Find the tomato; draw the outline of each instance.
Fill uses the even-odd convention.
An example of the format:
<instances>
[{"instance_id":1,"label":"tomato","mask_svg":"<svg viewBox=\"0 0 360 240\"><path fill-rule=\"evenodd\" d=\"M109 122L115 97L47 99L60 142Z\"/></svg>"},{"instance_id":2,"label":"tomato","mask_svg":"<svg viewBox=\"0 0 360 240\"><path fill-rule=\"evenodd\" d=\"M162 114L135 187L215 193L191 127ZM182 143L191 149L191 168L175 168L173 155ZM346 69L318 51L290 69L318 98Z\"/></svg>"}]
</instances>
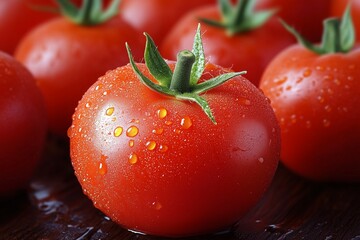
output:
<instances>
[{"instance_id":1,"label":"tomato","mask_svg":"<svg viewBox=\"0 0 360 240\"><path fill-rule=\"evenodd\" d=\"M52 1L46 0L12 0L10 1L1 1L0 6L0 32L2 36L0 39L0 50L6 52L10 54L14 53L16 47L22 38L32 29L36 26L53 18L56 17L56 14L45 10L36 9L36 7L57 7ZM81 0L72 0L75 2L79 2Z\"/></svg>"},{"instance_id":2,"label":"tomato","mask_svg":"<svg viewBox=\"0 0 360 240\"><path fill-rule=\"evenodd\" d=\"M0 185L0 196L9 195L26 186L32 175L36 166L40 159L46 135L46 116L44 102L40 92L35 83L34 79L27 69L8 54L0 52L0 148L0 174L1 178Z\"/></svg>"},{"instance_id":3,"label":"tomato","mask_svg":"<svg viewBox=\"0 0 360 240\"><path fill-rule=\"evenodd\" d=\"M147 1L139 0L123 0L120 7L120 11L126 21L141 32L145 32L149 33L156 42L160 43L164 37L171 29L181 16L192 9L208 4L215 3L215 0L196 0L188 1L184 2L183 0L145 0Z\"/></svg>"},{"instance_id":4,"label":"tomato","mask_svg":"<svg viewBox=\"0 0 360 240\"><path fill-rule=\"evenodd\" d=\"M256 87L243 77L234 74L232 78L222 85L207 91L197 105L192 97L193 92L172 90L174 77L185 74L181 59L176 64L172 62L160 67L149 63L145 55L146 65L142 63L122 66L105 74L84 94L73 117L73 125L69 130L71 159L77 177L85 193L93 202L95 206L117 223L130 230L155 235L177 237L216 232L229 228L256 203L269 186L277 166L280 150L279 127L272 109L267 99ZM190 87L198 90L201 83L210 84L215 82L209 79L222 73L226 75L233 74L226 69L208 62L199 78L200 84ZM141 73L141 80L148 79L149 86L162 82L153 92L138 79ZM167 74L167 67L173 77L169 90L163 80ZM151 54L150 60L159 59ZM162 94L158 92L164 90L168 95ZM207 107L203 105L204 101L208 103Z\"/></svg>"},{"instance_id":5,"label":"tomato","mask_svg":"<svg viewBox=\"0 0 360 240\"><path fill-rule=\"evenodd\" d=\"M358 0L354 0L350 1L346 0L332 0L331 9L331 15L334 16L341 16L344 11L345 10L347 5L351 2L351 11L354 25L355 29L356 38L359 42L360 36L360 1Z\"/></svg>"},{"instance_id":6,"label":"tomato","mask_svg":"<svg viewBox=\"0 0 360 240\"><path fill-rule=\"evenodd\" d=\"M282 146L281 159L285 165L300 175L314 180L325 181L360 181L360 162L357 157L360 153L360 142L358 138L360 131L360 111L359 107L360 101L359 97L360 91L360 47L350 48L345 51L332 51L319 54L300 45L295 45L283 51L270 63L261 80L260 87L270 99L281 128ZM330 32L347 32L344 28ZM334 41L336 46L342 46L342 42ZM350 38L339 37L339 39L346 41Z\"/></svg>"},{"instance_id":7,"label":"tomato","mask_svg":"<svg viewBox=\"0 0 360 240\"><path fill-rule=\"evenodd\" d=\"M49 121L49 127L52 132L59 135L66 136L66 132L71 123L71 118L78 101L91 84L95 82L99 76L103 75L108 70L127 62L126 51L123 44L127 41L135 46L143 43L138 38L138 33L131 27L119 16L119 15L103 23L95 25L83 25L75 24L64 17L58 18L48 22L40 26L27 35L20 44L16 52L15 57L29 69L35 77L45 99L46 103ZM135 55L140 56L140 51Z\"/></svg>"},{"instance_id":8,"label":"tomato","mask_svg":"<svg viewBox=\"0 0 360 240\"><path fill-rule=\"evenodd\" d=\"M203 38L205 53L212 62L227 68L231 68L236 71L247 70L246 78L256 85L258 85L262 74L269 61L281 50L293 43L294 39L286 31L281 25L276 18L271 18L263 25L249 30L247 29L241 32L229 34L229 32L220 27L202 23L202 29L206 33ZM165 58L174 60L178 51L190 48L192 43L191 41L194 30L199 22L199 18L204 19L218 20L221 22L221 15L218 6L213 5L205 7L199 8L191 12L181 19L177 23L166 37L160 46L160 51Z\"/></svg>"},{"instance_id":9,"label":"tomato","mask_svg":"<svg viewBox=\"0 0 360 240\"><path fill-rule=\"evenodd\" d=\"M323 26L323 22L330 14L330 7L332 0L319 0L308 2L310 1L288 0L257 0L257 8L262 9L266 9L273 8L277 10L277 16L278 16L294 27L304 36L311 41L315 42L319 42L321 39L321 34ZM339 0L338 2L344 2L343 0Z\"/></svg>"}]
</instances>

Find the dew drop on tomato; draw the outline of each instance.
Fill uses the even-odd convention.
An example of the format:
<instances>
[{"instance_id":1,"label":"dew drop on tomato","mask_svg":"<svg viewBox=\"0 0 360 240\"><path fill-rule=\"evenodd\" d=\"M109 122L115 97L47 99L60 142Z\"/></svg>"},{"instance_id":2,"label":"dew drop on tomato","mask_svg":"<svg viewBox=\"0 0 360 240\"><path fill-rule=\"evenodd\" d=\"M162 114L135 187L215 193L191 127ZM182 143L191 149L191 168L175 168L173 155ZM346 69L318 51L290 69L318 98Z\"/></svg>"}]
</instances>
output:
<instances>
[{"instance_id":1,"label":"dew drop on tomato","mask_svg":"<svg viewBox=\"0 0 360 240\"><path fill-rule=\"evenodd\" d=\"M99 164L99 168L98 170L99 174L104 175L107 173L107 166L106 162L107 156L103 155L101 155L100 163Z\"/></svg>"},{"instance_id":2,"label":"dew drop on tomato","mask_svg":"<svg viewBox=\"0 0 360 240\"><path fill-rule=\"evenodd\" d=\"M159 135L161 135L163 133L164 129L163 128L160 128L152 130L152 133Z\"/></svg>"},{"instance_id":3,"label":"dew drop on tomato","mask_svg":"<svg viewBox=\"0 0 360 240\"><path fill-rule=\"evenodd\" d=\"M167 115L167 110L164 108L159 108L156 113L157 113L157 116L161 119L165 118Z\"/></svg>"},{"instance_id":4,"label":"dew drop on tomato","mask_svg":"<svg viewBox=\"0 0 360 240\"><path fill-rule=\"evenodd\" d=\"M148 141L146 144L147 149L151 151L155 149L157 144L156 143L155 141Z\"/></svg>"},{"instance_id":5,"label":"dew drop on tomato","mask_svg":"<svg viewBox=\"0 0 360 240\"><path fill-rule=\"evenodd\" d=\"M135 153L131 153L129 156L129 162L130 164L134 164L137 163L138 159L138 157Z\"/></svg>"},{"instance_id":6,"label":"dew drop on tomato","mask_svg":"<svg viewBox=\"0 0 360 240\"><path fill-rule=\"evenodd\" d=\"M166 145L160 145L159 147L159 151L165 153L163 152L167 152L168 148L168 146Z\"/></svg>"},{"instance_id":7,"label":"dew drop on tomato","mask_svg":"<svg viewBox=\"0 0 360 240\"><path fill-rule=\"evenodd\" d=\"M138 134L139 130L136 126L131 126L127 129L126 134L128 137L134 137Z\"/></svg>"},{"instance_id":8,"label":"dew drop on tomato","mask_svg":"<svg viewBox=\"0 0 360 240\"><path fill-rule=\"evenodd\" d=\"M112 115L114 111L114 107L110 107L106 110L106 114L107 116L111 116Z\"/></svg>"},{"instance_id":9,"label":"dew drop on tomato","mask_svg":"<svg viewBox=\"0 0 360 240\"><path fill-rule=\"evenodd\" d=\"M120 127L115 128L114 133L114 135L115 137L119 137L122 133L123 132L123 128L119 126Z\"/></svg>"},{"instance_id":10,"label":"dew drop on tomato","mask_svg":"<svg viewBox=\"0 0 360 240\"><path fill-rule=\"evenodd\" d=\"M190 117L186 116L183 118L182 118L180 123L183 129L189 129L192 125L192 119L191 121Z\"/></svg>"},{"instance_id":11,"label":"dew drop on tomato","mask_svg":"<svg viewBox=\"0 0 360 240\"><path fill-rule=\"evenodd\" d=\"M130 140L129 142L129 146L132 147L134 146L134 140Z\"/></svg>"}]
</instances>

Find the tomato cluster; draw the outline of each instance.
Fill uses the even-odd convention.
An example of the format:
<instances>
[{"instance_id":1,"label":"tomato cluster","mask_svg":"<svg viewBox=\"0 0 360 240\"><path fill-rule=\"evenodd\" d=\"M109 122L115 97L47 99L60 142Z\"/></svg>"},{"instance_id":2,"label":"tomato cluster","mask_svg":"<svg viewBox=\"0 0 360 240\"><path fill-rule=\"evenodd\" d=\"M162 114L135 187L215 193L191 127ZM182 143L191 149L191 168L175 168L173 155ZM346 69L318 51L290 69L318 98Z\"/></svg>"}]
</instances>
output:
<instances>
[{"instance_id":1,"label":"tomato cluster","mask_svg":"<svg viewBox=\"0 0 360 240\"><path fill-rule=\"evenodd\" d=\"M13 0L0 2L0 171L1 175L0 196L7 196L27 186L40 160L48 135L56 136L69 144L71 161L80 184L85 194L93 201L95 206L124 228L148 234L175 237L214 233L230 228L259 201L271 183L279 162L298 175L317 181L340 181L351 182L360 180L360 163L357 159L359 153L360 114L359 110L360 54L356 39L360 31L359 14L360 1L330 0L305 1L293 0L145 0L57 0L51 3L45 0Z\"/></svg>"}]
</instances>

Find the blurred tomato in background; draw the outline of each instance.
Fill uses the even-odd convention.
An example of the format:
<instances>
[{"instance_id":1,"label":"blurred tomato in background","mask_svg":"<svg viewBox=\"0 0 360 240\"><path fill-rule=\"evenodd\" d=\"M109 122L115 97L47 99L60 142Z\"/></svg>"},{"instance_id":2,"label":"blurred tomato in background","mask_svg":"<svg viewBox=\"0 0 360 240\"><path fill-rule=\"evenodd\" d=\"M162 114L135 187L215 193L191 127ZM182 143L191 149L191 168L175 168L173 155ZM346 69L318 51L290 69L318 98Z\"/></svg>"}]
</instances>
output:
<instances>
[{"instance_id":1,"label":"blurred tomato in background","mask_svg":"<svg viewBox=\"0 0 360 240\"><path fill-rule=\"evenodd\" d=\"M49 9L57 6L54 0L0 0L0 31L1 35L0 40L0 50L1 50L10 54L13 54L15 49L21 38L33 28L38 25L48 20L57 16L58 15ZM83 0L73 0L74 3L78 4Z\"/></svg>"},{"instance_id":2,"label":"blurred tomato in background","mask_svg":"<svg viewBox=\"0 0 360 240\"><path fill-rule=\"evenodd\" d=\"M120 7L120 11L126 21L141 32L147 32L154 39L155 43L160 44L165 35L179 19L181 17L191 10L198 7L209 4L215 4L217 0L193 0L189 1L177 0L123 0Z\"/></svg>"}]
</instances>

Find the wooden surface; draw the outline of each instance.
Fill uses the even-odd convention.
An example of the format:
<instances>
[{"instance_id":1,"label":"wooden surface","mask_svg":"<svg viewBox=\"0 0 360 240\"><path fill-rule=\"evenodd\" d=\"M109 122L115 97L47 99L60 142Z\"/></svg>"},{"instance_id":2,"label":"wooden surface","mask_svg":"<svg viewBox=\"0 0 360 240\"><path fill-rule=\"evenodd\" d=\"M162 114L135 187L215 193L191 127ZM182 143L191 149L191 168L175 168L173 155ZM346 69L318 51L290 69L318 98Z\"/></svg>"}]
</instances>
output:
<instances>
[{"instance_id":1,"label":"wooden surface","mask_svg":"<svg viewBox=\"0 0 360 240\"><path fill-rule=\"evenodd\" d=\"M8 240L17 239L42 239L81 240L85 239L156 240L165 239L155 237L140 235L124 230L92 206L92 202L85 197L73 173L68 154L67 144L58 140L50 139L44 154L44 160L27 190L10 199L0 201L0 239ZM256 207L235 226L231 232L216 235L188 238L186 239L217 240L256 239L339 239L360 240L360 184L327 184L310 182L296 176L280 165L270 189Z\"/></svg>"}]
</instances>

